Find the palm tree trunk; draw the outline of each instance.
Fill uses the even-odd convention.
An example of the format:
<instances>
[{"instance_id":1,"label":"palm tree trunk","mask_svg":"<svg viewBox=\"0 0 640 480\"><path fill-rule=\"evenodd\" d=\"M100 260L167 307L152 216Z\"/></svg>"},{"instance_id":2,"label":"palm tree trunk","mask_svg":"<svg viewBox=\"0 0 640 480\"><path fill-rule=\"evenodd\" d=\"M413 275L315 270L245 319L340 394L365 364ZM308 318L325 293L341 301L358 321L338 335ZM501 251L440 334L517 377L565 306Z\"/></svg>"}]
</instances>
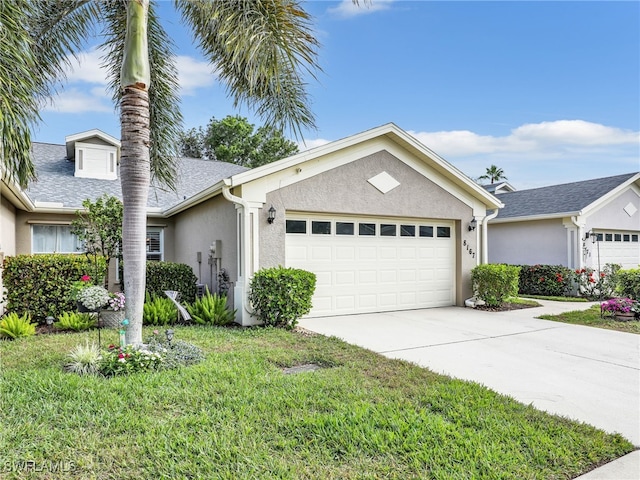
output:
<instances>
[{"instance_id":1,"label":"palm tree trunk","mask_svg":"<svg viewBox=\"0 0 640 480\"><path fill-rule=\"evenodd\" d=\"M146 277L146 221L148 192L150 184L150 148L149 71L147 24L148 0L130 0L127 4L127 26L121 76L122 97L121 102L121 165L120 169L123 203L123 243L124 281L126 300L125 308L129 325L126 331L126 343L137 345L142 344L142 324Z\"/></svg>"},{"instance_id":2,"label":"palm tree trunk","mask_svg":"<svg viewBox=\"0 0 640 480\"><path fill-rule=\"evenodd\" d=\"M150 166L149 143L150 136L149 119L149 99L147 90L127 86L124 91L121 103L121 165L120 169L123 200L123 236L124 290L126 294L126 317L129 321L126 338L127 344L142 344L142 320L145 295L146 265L146 225L147 203L150 180Z\"/></svg>"}]
</instances>

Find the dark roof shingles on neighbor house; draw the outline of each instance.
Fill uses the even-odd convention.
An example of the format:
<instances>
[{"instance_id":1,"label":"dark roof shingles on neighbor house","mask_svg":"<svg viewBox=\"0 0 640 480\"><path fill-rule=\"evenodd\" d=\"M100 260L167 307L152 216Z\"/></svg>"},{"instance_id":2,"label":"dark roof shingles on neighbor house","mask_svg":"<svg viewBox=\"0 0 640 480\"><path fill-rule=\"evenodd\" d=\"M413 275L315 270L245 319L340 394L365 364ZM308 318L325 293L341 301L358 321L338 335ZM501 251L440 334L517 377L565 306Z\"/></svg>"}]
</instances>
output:
<instances>
[{"instance_id":1,"label":"dark roof shingles on neighbor house","mask_svg":"<svg viewBox=\"0 0 640 480\"><path fill-rule=\"evenodd\" d=\"M74 177L75 165L73 161L66 158L66 145L33 143L33 158L38 179L30 184L26 191L31 201L63 203L64 207L81 208L84 200L88 198L93 201L105 193L122 199L120 180L104 180ZM148 207L166 209L174 206L224 179L248 169L231 163L185 158L177 158L177 187L175 192L160 186L152 185L149 192Z\"/></svg>"},{"instance_id":2,"label":"dark roof shingles on neighbor house","mask_svg":"<svg viewBox=\"0 0 640 480\"><path fill-rule=\"evenodd\" d=\"M628 174L551 186L498 194L497 196L506 206L499 211L498 218L509 218L550 215L565 213L574 213L583 209L637 174L633 172Z\"/></svg>"}]
</instances>

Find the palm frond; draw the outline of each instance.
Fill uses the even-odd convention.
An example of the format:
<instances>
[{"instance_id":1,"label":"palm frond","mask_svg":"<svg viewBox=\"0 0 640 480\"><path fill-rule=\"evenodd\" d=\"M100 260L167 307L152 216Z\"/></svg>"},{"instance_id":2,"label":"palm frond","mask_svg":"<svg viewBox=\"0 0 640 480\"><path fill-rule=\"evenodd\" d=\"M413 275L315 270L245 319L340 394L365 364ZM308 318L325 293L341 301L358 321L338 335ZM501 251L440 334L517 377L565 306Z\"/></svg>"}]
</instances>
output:
<instances>
[{"instance_id":1,"label":"palm frond","mask_svg":"<svg viewBox=\"0 0 640 480\"><path fill-rule=\"evenodd\" d=\"M312 32L310 17L300 6L297 0L230 0L211 2L203 0L192 1L180 0L176 2L185 22L193 28L194 35L208 60L216 67L220 80L224 83L236 106L242 104L253 107L266 123L282 129L289 129L297 136L301 135L302 127L315 127L314 117L310 109L304 76L315 78L315 72L319 70L317 59L318 43Z\"/></svg>"},{"instance_id":2,"label":"palm frond","mask_svg":"<svg viewBox=\"0 0 640 480\"><path fill-rule=\"evenodd\" d=\"M151 163L151 171L153 178L171 189L175 188L176 169L175 160L178 153L179 136L182 126L182 117L179 107L179 93L178 75L175 59L174 44L160 23L153 4L150 4L148 23L149 51L151 71L151 83L149 87L151 139L150 149ZM123 1L112 0L103 3L102 8L105 25L104 35L107 39L104 44L105 50L104 64L107 68L109 81L108 86L115 104L119 108L122 93L120 86L120 70L123 57L126 26L126 7Z\"/></svg>"}]
</instances>

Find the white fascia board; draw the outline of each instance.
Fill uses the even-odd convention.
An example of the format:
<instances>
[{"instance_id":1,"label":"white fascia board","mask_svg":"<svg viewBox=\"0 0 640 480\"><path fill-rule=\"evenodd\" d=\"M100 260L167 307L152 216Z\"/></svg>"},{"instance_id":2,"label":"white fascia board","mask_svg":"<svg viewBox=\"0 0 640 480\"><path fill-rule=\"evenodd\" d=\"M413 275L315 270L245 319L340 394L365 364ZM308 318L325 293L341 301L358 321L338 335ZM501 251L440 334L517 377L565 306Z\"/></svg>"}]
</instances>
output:
<instances>
[{"instance_id":1,"label":"white fascia board","mask_svg":"<svg viewBox=\"0 0 640 480\"><path fill-rule=\"evenodd\" d=\"M617 197L630 187L636 194L640 195L640 172L635 175L595 201L585 207L583 211L588 215L601 208Z\"/></svg>"},{"instance_id":2,"label":"white fascia board","mask_svg":"<svg viewBox=\"0 0 640 480\"><path fill-rule=\"evenodd\" d=\"M583 210L575 212L568 212L548 214L514 217L510 217L502 218L499 216L489 221L489 224L506 223L522 222L542 220L549 220L561 218L574 217L579 217L583 215Z\"/></svg>"},{"instance_id":3,"label":"white fascia board","mask_svg":"<svg viewBox=\"0 0 640 480\"><path fill-rule=\"evenodd\" d=\"M2 166L2 187L0 190L0 196L6 197L17 207L28 212L33 212L36 208L33 202L16 182L7 180L4 174L5 170Z\"/></svg>"},{"instance_id":4,"label":"white fascia board","mask_svg":"<svg viewBox=\"0 0 640 480\"><path fill-rule=\"evenodd\" d=\"M430 168L449 181L449 187L458 186L454 191L459 192L459 197L474 208L474 214L485 216L487 210L503 208L503 203L472 180L400 128L390 123L341 140L329 143L273 163L235 175L230 178L229 186L245 185L251 182L243 191L249 199L265 202L266 193L283 187L356 160L384 149L407 163L407 151L422 160L427 169L422 169L424 173Z\"/></svg>"},{"instance_id":5,"label":"white fascia board","mask_svg":"<svg viewBox=\"0 0 640 480\"><path fill-rule=\"evenodd\" d=\"M121 142L116 138L98 129L93 129L91 130L70 135L65 137L65 143L70 143L80 141L94 137L97 137L108 143L109 143L119 148L121 146Z\"/></svg>"},{"instance_id":6,"label":"white fascia board","mask_svg":"<svg viewBox=\"0 0 640 480\"><path fill-rule=\"evenodd\" d=\"M220 181L195 195L189 198L166 210L162 211L162 216L169 217L181 212L209 199L221 194L223 186L227 185L228 180L224 180Z\"/></svg>"},{"instance_id":7,"label":"white fascia board","mask_svg":"<svg viewBox=\"0 0 640 480\"><path fill-rule=\"evenodd\" d=\"M232 176L230 186L234 187L279 172L336 152L340 151L369 139L377 137L386 133L392 128L399 129L394 124L387 124L382 126L348 137L319 146L299 153L281 160L252 169Z\"/></svg>"}]
</instances>

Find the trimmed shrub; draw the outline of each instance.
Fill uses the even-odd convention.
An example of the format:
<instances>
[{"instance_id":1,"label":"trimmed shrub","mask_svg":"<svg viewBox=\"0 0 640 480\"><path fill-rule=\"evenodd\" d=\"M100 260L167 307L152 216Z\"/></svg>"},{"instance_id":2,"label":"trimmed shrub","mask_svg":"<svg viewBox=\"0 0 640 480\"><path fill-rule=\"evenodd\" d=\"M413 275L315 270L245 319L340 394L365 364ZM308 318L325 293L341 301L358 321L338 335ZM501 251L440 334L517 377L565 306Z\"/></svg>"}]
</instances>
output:
<instances>
[{"instance_id":1,"label":"trimmed shrub","mask_svg":"<svg viewBox=\"0 0 640 480\"><path fill-rule=\"evenodd\" d=\"M70 297L73 283L80 280L84 274L96 279L104 277L106 270L106 263L102 257L98 257L96 262L82 255L62 254L44 254L42 255L20 255L13 257L6 257L3 264L3 283L6 290L6 303L7 310L22 315L28 312L32 318L39 323L43 323L48 315L55 317L66 311L72 311L76 309L76 303Z\"/></svg>"},{"instance_id":2,"label":"trimmed shrub","mask_svg":"<svg viewBox=\"0 0 640 480\"><path fill-rule=\"evenodd\" d=\"M197 299L195 303L186 307L194 322L203 325L210 325L223 326L231 324L235 320L236 310L230 310L227 306L227 297L215 294L211 295L207 287L206 294L201 298Z\"/></svg>"},{"instance_id":3,"label":"trimmed shrub","mask_svg":"<svg viewBox=\"0 0 640 480\"><path fill-rule=\"evenodd\" d=\"M19 317L16 313L9 313L0 320L0 337L13 339L35 335L35 328L36 324L32 324L30 315L27 313Z\"/></svg>"},{"instance_id":4,"label":"trimmed shrub","mask_svg":"<svg viewBox=\"0 0 640 480\"><path fill-rule=\"evenodd\" d=\"M614 294L618 280L618 273L620 269L620 265L607 263L599 274L594 270L590 268L584 268L579 270L575 270L574 276L579 296L592 300L596 300L600 299L609 298Z\"/></svg>"},{"instance_id":5,"label":"trimmed shrub","mask_svg":"<svg viewBox=\"0 0 640 480\"><path fill-rule=\"evenodd\" d=\"M311 300L315 290L316 280L316 275L305 270L290 268L279 267L263 269L255 273L250 283L249 299L259 319L266 325L289 328L294 328L300 317L308 313L312 306Z\"/></svg>"},{"instance_id":6,"label":"trimmed shrub","mask_svg":"<svg viewBox=\"0 0 640 480\"><path fill-rule=\"evenodd\" d=\"M163 326L175 322L177 318L177 309L172 301L163 294L160 296L151 296L147 292L145 304L143 306L143 325L150 325Z\"/></svg>"},{"instance_id":7,"label":"trimmed shrub","mask_svg":"<svg viewBox=\"0 0 640 480\"><path fill-rule=\"evenodd\" d=\"M185 264L169 262L162 262L148 261L146 268L146 291L152 296L160 297L164 295L164 291L179 291L181 302L191 303L195 300L197 288L196 285L197 279L191 267Z\"/></svg>"},{"instance_id":8,"label":"trimmed shrub","mask_svg":"<svg viewBox=\"0 0 640 480\"><path fill-rule=\"evenodd\" d=\"M619 270L617 273L618 278L617 291L621 296L631 298L640 301L640 268L636 269Z\"/></svg>"},{"instance_id":9,"label":"trimmed shrub","mask_svg":"<svg viewBox=\"0 0 640 480\"><path fill-rule=\"evenodd\" d=\"M573 270L559 265L542 265L538 264L533 266L525 265L520 266L519 283L519 293L527 295L554 296L561 296L570 295L573 283Z\"/></svg>"},{"instance_id":10,"label":"trimmed shrub","mask_svg":"<svg viewBox=\"0 0 640 480\"><path fill-rule=\"evenodd\" d=\"M518 293L518 287L520 267L501 264L483 264L475 267L471 272L471 277L474 291L477 297L482 300L489 306L500 306L507 297L516 296Z\"/></svg>"}]
</instances>

